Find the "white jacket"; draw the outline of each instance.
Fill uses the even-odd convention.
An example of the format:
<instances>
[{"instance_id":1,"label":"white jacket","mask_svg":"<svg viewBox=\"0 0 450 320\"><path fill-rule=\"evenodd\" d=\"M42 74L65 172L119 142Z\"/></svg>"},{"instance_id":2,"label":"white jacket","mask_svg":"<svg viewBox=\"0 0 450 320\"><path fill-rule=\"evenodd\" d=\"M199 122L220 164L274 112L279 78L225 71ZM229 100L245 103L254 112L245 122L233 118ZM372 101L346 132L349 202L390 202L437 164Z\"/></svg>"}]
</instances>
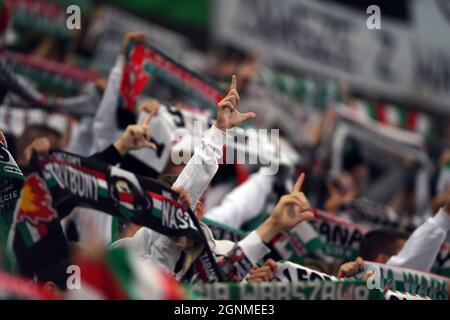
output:
<instances>
[{"instance_id":1,"label":"white jacket","mask_svg":"<svg viewBox=\"0 0 450 320\"><path fill-rule=\"evenodd\" d=\"M120 84L122 76L124 64L124 57L120 54L114 66L109 75L108 82L99 107L94 119L93 130L93 142L90 154L93 154L106 148L120 137L122 133L120 129L118 128L116 118L116 112L119 95Z\"/></svg>"},{"instance_id":2,"label":"white jacket","mask_svg":"<svg viewBox=\"0 0 450 320\"><path fill-rule=\"evenodd\" d=\"M266 204L267 198L270 194L272 190L275 175L267 175L262 172L266 169L263 167L258 172L253 174L243 183L227 194L220 204L212 208L206 212L206 216L213 220L236 228L240 228L247 222L259 215L263 210Z\"/></svg>"},{"instance_id":3,"label":"white jacket","mask_svg":"<svg viewBox=\"0 0 450 320\"><path fill-rule=\"evenodd\" d=\"M105 149L121 136L121 132L117 126L117 122L115 118L115 112L118 100L120 83L124 64L124 58L121 54L117 59L115 65L111 71L108 78L108 82L92 125L92 143L89 154L93 154ZM106 245L111 243L114 237L113 227L115 228L113 221L115 219L110 215L97 210L86 208L75 208L72 212L70 217L74 220L78 228L79 239L80 243L87 243L92 237L92 233L99 238L97 239ZM85 126L83 130L89 130Z\"/></svg>"},{"instance_id":4,"label":"white jacket","mask_svg":"<svg viewBox=\"0 0 450 320\"><path fill-rule=\"evenodd\" d=\"M194 154L173 185L175 187L183 187L190 193L192 202L193 209L198 200L216 173L218 168L218 161L222 156L222 148L225 141L225 134L213 125L203 138L201 144L196 147ZM147 228L143 227L131 238L122 239L112 244L112 246L125 246L133 248L144 259L149 259L157 265L172 273L183 249L176 243L167 237ZM239 242L239 245L250 261L254 264L271 251L265 245L255 231ZM217 241L213 239L209 246L216 255L226 255L232 248L234 244L228 241Z\"/></svg>"},{"instance_id":5,"label":"white jacket","mask_svg":"<svg viewBox=\"0 0 450 320\"><path fill-rule=\"evenodd\" d=\"M120 136L121 132L117 126L115 116L115 111L117 107L117 103L119 96L119 91L124 65L124 57L119 55L114 66L111 71L108 77L108 81L95 116L94 118L86 117L81 119L78 129L74 134L66 150L84 156L88 156L105 149Z\"/></svg>"},{"instance_id":6,"label":"white jacket","mask_svg":"<svg viewBox=\"0 0 450 320\"><path fill-rule=\"evenodd\" d=\"M450 230L450 216L441 208L435 216L427 219L422 225L417 228L407 241L401 251L396 255L391 257L386 263L389 265L404 267L425 271L430 271L436 259L438 253L442 245L446 240L448 231Z\"/></svg>"}]
</instances>

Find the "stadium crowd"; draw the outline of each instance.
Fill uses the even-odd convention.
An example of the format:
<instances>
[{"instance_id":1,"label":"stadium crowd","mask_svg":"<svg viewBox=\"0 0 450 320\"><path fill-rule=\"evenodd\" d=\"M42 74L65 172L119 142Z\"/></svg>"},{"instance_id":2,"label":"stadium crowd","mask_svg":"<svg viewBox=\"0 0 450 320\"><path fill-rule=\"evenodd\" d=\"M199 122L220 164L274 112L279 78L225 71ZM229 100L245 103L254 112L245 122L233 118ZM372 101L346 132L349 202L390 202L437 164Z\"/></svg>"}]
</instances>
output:
<instances>
[{"instance_id":1,"label":"stadium crowd","mask_svg":"<svg viewBox=\"0 0 450 320\"><path fill-rule=\"evenodd\" d=\"M442 131L431 137L427 135L434 122L430 120L426 133L410 123L394 124L369 117L369 112L343 82L335 82L333 94L319 94L323 105L312 99L298 77L301 98L293 97L285 77L256 58L230 47L207 53L198 69L194 58L179 57L159 47L148 32L127 32L113 42L121 48L106 71L75 67L72 53L89 41L89 34L77 34L77 41L27 38L21 46L7 45L13 22L5 23L15 12L3 2L2 12L0 71L1 130L0 179L0 298L36 299L144 299L243 298L270 299L448 299L450 292L450 142ZM57 49L67 53L65 57L55 57ZM240 288L238 297L232 294L233 285ZM408 111L408 118L425 116ZM310 293L311 286L319 286L320 290ZM51 85L56 76L58 89Z\"/></svg>"}]
</instances>

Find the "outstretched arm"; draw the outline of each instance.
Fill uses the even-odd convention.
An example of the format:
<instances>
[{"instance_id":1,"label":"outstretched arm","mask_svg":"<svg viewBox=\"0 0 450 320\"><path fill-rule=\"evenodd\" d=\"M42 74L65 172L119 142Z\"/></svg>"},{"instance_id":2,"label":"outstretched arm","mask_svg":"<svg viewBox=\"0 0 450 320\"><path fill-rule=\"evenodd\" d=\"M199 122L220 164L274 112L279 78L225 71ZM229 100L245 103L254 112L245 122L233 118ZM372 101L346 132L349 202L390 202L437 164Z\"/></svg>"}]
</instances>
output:
<instances>
[{"instance_id":1,"label":"outstretched arm","mask_svg":"<svg viewBox=\"0 0 450 320\"><path fill-rule=\"evenodd\" d=\"M123 43L122 51L117 60L115 65L108 78L108 82L99 107L94 119L93 130L93 145L91 151L91 153L97 152L106 148L120 136L121 132L117 125L116 116L117 104L119 96L120 84L122 77L124 65L124 52L129 41L143 41L145 38L145 33L139 32L134 33L129 33L125 35Z\"/></svg>"},{"instance_id":2,"label":"outstretched arm","mask_svg":"<svg viewBox=\"0 0 450 320\"><path fill-rule=\"evenodd\" d=\"M396 255L391 257L387 262L388 265L391 265L410 268L429 272L436 259L438 253L447 236L447 234L450 229L450 200L444 207L440 209L436 215L427 219L422 225L417 228L407 241L401 251Z\"/></svg>"},{"instance_id":3,"label":"outstretched arm","mask_svg":"<svg viewBox=\"0 0 450 320\"><path fill-rule=\"evenodd\" d=\"M230 253L219 262L224 270L227 274L230 280L240 281L245 277L254 265L270 251L264 244L269 243L279 232L286 228L291 228L299 223L313 218L314 216L307 199L301 191L301 187L304 179L304 174L301 174L296 183L292 192L281 197L275 208L269 217L255 230L237 244Z\"/></svg>"},{"instance_id":4,"label":"outstretched arm","mask_svg":"<svg viewBox=\"0 0 450 320\"><path fill-rule=\"evenodd\" d=\"M175 182L173 187L183 187L190 193L192 200L192 209L194 209L198 200L218 170L218 161L222 156L222 148L225 142L226 131L231 128L238 125L243 121L256 115L251 112L242 114L236 109L240 98L236 88L236 77L233 75L230 90L226 96L217 105L218 109L217 118L215 123L203 138L201 144L195 148L194 154Z\"/></svg>"}]
</instances>

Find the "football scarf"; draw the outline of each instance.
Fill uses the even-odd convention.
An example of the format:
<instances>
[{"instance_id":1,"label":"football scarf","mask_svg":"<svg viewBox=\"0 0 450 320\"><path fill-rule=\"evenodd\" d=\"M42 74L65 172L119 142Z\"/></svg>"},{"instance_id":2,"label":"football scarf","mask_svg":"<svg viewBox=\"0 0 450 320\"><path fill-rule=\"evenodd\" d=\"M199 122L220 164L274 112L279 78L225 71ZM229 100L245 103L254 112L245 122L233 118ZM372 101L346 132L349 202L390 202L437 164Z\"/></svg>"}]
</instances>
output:
<instances>
[{"instance_id":1,"label":"football scarf","mask_svg":"<svg viewBox=\"0 0 450 320\"><path fill-rule=\"evenodd\" d=\"M199 295L212 300L384 300L381 290L372 290L368 289L364 281L356 280L338 280L336 281L323 281L284 283L276 282L246 283L232 283L197 284L190 287L190 289Z\"/></svg>"},{"instance_id":2,"label":"football scarf","mask_svg":"<svg viewBox=\"0 0 450 320\"><path fill-rule=\"evenodd\" d=\"M426 296L422 296L417 294L413 294L406 292L402 292L394 290L386 290L385 295L385 300L431 300L431 298Z\"/></svg>"},{"instance_id":3,"label":"football scarf","mask_svg":"<svg viewBox=\"0 0 450 320\"><path fill-rule=\"evenodd\" d=\"M301 223L290 230L283 231L273 238L268 247L272 250L270 255L277 259L289 260L298 263L302 262L305 256L310 256L319 250L324 249L325 244L315 230L308 224ZM203 220L213 233L214 239L221 240L227 240L237 242L243 239L247 234L249 233L243 230L234 228L205 217Z\"/></svg>"},{"instance_id":4,"label":"football scarf","mask_svg":"<svg viewBox=\"0 0 450 320\"><path fill-rule=\"evenodd\" d=\"M308 78L298 78L291 74L287 73L276 72L269 68L260 68L257 74L257 80L262 84L275 91L281 95L290 97L298 101L303 105L325 108L331 104L342 100L342 92L340 92L338 83L331 80L324 82L318 82Z\"/></svg>"},{"instance_id":5,"label":"football scarf","mask_svg":"<svg viewBox=\"0 0 450 320\"><path fill-rule=\"evenodd\" d=\"M11 254L9 253L9 247L7 242L8 236L13 220L15 206L19 198L24 179L23 175L10 153L4 145L0 142L0 254L1 252L0 261L0 266L3 266L7 270L14 271L14 265Z\"/></svg>"},{"instance_id":6,"label":"football scarf","mask_svg":"<svg viewBox=\"0 0 450 320\"><path fill-rule=\"evenodd\" d=\"M369 230L367 227L356 224L331 214L323 212L319 210L315 210L316 216L314 220L308 221L322 238L326 245L324 251L327 255L344 260L351 260L357 258L359 251L359 246L364 234Z\"/></svg>"},{"instance_id":7,"label":"football scarf","mask_svg":"<svg viewBox=\"0 0 450 320\"><path fill-rule=\"evenodd\" d=\"M403 109L395 106L380 102L380 104L362 100L355 100L348 106L357 117L384 124L395 127L403 128L407 130L427 134L432 131L432 123L430 117L424 113Z\"/></svg>"},{"instance_id":8,"label":"football scarf","mask_svg":"<svg viewBox=\"0 0 450 320\"><path fill-rule=\"evenodd\" d=\"M285 283L296 282L300 282L323 281L336 281L340 279L332 275L325 274L295 263L288 261L284 262L278 262L279 269L274 273L274 279L281 282Z\"/></svg>"},{"instance_id":9,"label":"football scarf","mask_svg":"<svg viewBox=\"0 0 450 320\"><path fill-rule=\"evenodd\" d=\"M364 267L364 271L355 276L357 278L362 278L366 272L372 272L372 274L367 280L368 285L381 289L387 287L390 289L429 297L434 300L447 300L448 298L446 288L450 279L442 276L426 272L405 268L372 262L365 262Z\"/></svg>"},{"instance_id":10,"label":"football scarf","mask_svg":"<svg viewBox=\"0 0 450 320\"><path fill-rule=\"evenodd\" d=\"M352 109L344 105L339 105L336 110L338 117L333 139L334 146L336 154L335 157L340 159L343 151L338 145L344 138L350 136L361 143L375 148L381 152L387 152L400 157L409 156L421 163L425 163L429 160L425 150L425 140L422 134L404 130L375 122L368 121ZM338 168L332 167L336 174L339 171Z\"/></svg>"},{"instance_id":11,"label":"football scarf","mask_svg":"<svg viewBox=\"0 0 450 320\"><path fill-rule=\"evenodd\" d=\"M374 202L365 198L357 199L343 209L344 210L343 215L348 216L352 222L365 225L371 228L384 228L397 230L401 230L408 233L412 233L421 223L420 219L412 219L404 215L400 215L391 208L382 204Z\"/></svg>"},{"instance_id":12,"label":"football scarf","mask_svg":"<svg viewBox=\"0 0 450 320\"><path fill-rule=\"evenodd\" d=\"M23 79L18 78L13 71L4 57L0 57L0 85L7 88L8 92L12 92L18 96L20 100L17 106L29 106L43 109L49 112L63 113L79 117L87 115L94 116L100 100L100 97L96 90L92 90L81 95L72 97L48 97L22 81Z\"/></svg>"},{"instance_id":13,"label":"football scarf","mask_svg":"<svg viewBox=\"0 0 450 320\"><path fill-rule=\"evenodd\" d=\"M297 224L297 225L291 229L280 232L279 234L272 239L271 244L280 257L285 260L289 260L293 262L300 263L302 262L305 256L311 256L320 251L324 251L326 244L314 228L307 222Z\"/></svg>"},{"instance_id":14,"label":"football scarf","mask_svg":"<svg viewBox=\"0 0 450 320\"><path fill-rule=\"evenodd\" d=\"M191 211L178 201L176 193L153 180L137 176L132 173L116 167L108 166L103 163L61 151L51 151L48 156L40 156L34 155L30 165L32 173L27 176L15 214L16 228L15 250L18 257L22 257L22 265L29 265L37 255L45 255L45 250L49 243L53 246L62 246L52 250L60 253L60 257L48 257L48 261L54 258L54 262L66 256L67 248L63 245L65 241L61 228L60 220L68 215L76 206L92 208L115 216L121 220L148 227L167 236L173 236L177 237L186 236L192 239L194 244L201 245L206 243L205 237L196 218ZM221 279L221 274L216 264L208 245L204 245L204 252L202 256L201 264L210 276L211 280L217 281Z\"/></svg>"},{"instance_id":15,"label":"football scarf","mask_svg":"<svg viewBox=\"0 0 450 320\"><path fill-rule=\"evenodd\" d=\"M130 42L126 54L126 59L120 88L119 107L133 113L135 112L135 105L136 97L141 94L151 78L159 78L173 85L182 92L189 94L196 99L206 107L215 108L216 105L225 95L224 91L215 84L201 75L180 64L161 51L149 44Z\"/></svg>"},{"instance_id":16,"label":"football scarf","mask_svg":"<svg viewBox=\"0 0 450 320\"><path fill-rule=\"evenodd\" d=\"M156 116L151 119L150 125L152 129L152 136L151 141L157 145L157 151L146 149L132 150L130 154L147 165L151 167L159 173L163 171L171 156L171 153L175 147L176 149L183 138L189 138L189 142L186 147L191 154L195 146L195 142L199 142L202 138L202 134L208 130L211 125L211 121L209 112L204 113L196 112L192 110L180 109L174 106L160 104ZM141 112L137 122L138 124L142 124L149 114L146 112Z\"/></svg>"},{"instance_id":17,"label":"football scarf","mask_svg":"<svg viewBox=\"0 0 450 320\"><path fill-rule=\"evenodd\" d=\"M387 125L402 128L407 130L424 134L428 134L432 132L432 123L430 117L423 113L400 108L399 107L383 103L374 103L362 100L354 100L348 107L355 116L360 118Z\"/></svg>"},{"instance_id":18,"label":"football scarf","mask_svg":"<svg viewBox=\"0 0 450 320\"><path fill-rule=\"evenodd\" d=\"M64 1L47 1L37 0L33 1L21 0L16 0L14 1L9 1L10 9L13 14L13 23L14 27L20 30L28 35L28 33L35 34L43 34L50 37L54 37L60 39L69 40L75 38L77 34L76 30L72 30L68 28L66 23L67 17L66 9L70 2ZM80 7L84 20L90 15L94 6L89 2L91 1L81 0L75 3Z\"/></svg>"},{"instance_id":19,"label":"football scarf","mask_svg":"<svg viewBox=\"0 0 450 320\"><path fill-rule=\"evenodd\" d=\"M448 277L450 277L450 244L448 243L444 243L441 248L437 255L435 263L432 270L438 274Z\"/></svg>"},{"instance_id":20,"label":"football scarf","mask_svg":"<svg viewBox=\"0 0 450 320\"><path fill-rule=\"evenodd\" d=\"M235 228L229 226L206 217L205 216L202 220L210 229L215 239L220 240L228 240L233 242L237 242L243 239L247 234L245 231Z\"/></svg>"},{"instance_id":21,"label":"football scarf","mask_svg":"<svg viewBox=\"0 0 450 320\"><path fill-rule=\"evenodd\" d=\"M324 282L333 283L338 283L348 281L350 281L350 278L340 278L317 271L298 264L287 261L288 262L278 263L279 267L278 271L274 275L274 279L284 284L295 283L306 283L307 285ZM372 293L377 295L384 293L384 299L389 300L431 300L431 298L426 295L413 292L408 292L404 289L400 291L392 289L385 289L384 291L382 286L377 287L377 286L370 287L369 284L371 279L364 281L358 277L359 281L364 284L364 287Z\"/></svg>"},{"instance_id":22,"label":"football scarf","mask_svg":"<svg viewBox=\"0 0 450 320\"><path fill-rule=\"evenodd\" d=\"M97 73L87 70L78 68L74 66L70 66L53 61L34 57L30 55L20 53L11 51L6 51L1 55L4 56L15 73L19 74L31 80L38 85L38 88L54 90L65 96L76 96L86 84L89 83L93 84L99 77ZM95 112L95 109L91 111Z\"/></svg>"},{"instance_id":23,"label":"football scarf","mask_svg":"<svg viewBox=\"0 0 450 320\"><path fill-rule=\"evenodd\" d=\"M222 273L222 281L242 281L253 266L253 265L245 253L240 247L239 244L235 244L231 251L225 256L218 259L218 264ZM221 282L219 278L214 274L211 273L210 260L208 251L203 250L198 258L194 262L183 277L182 276L181 282L185 284L190 284L204 282Z\"/></svg>"}]
</instances>

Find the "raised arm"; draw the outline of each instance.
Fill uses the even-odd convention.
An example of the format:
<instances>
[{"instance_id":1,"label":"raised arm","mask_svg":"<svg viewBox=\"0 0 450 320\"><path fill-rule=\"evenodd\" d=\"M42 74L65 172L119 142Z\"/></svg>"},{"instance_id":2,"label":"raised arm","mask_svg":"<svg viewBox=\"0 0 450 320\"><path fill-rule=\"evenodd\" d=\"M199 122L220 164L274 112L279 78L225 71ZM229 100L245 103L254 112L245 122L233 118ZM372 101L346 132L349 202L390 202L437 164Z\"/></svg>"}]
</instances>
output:
<instances>
[{"instance_id":1,"label":"raised arm","mask_svg":"<svg viewBox=\"0 0 450 320\"><path fill-rule=\"evenodd\" d=\"M388 265L391 265L410 268L429 272L436 259L438 253L447 236L450 229L450 200L445 206L441 208L435 216L427 219L422 225L417 228L407 241L401 251L396 255L391 257L387 262Z\"/></svg>"},{"instance_id":2,"label":"raised arm","mask_svg":"<svg viewBox=\"0 0 450 320\"><path fill-rule=\"evenodd\" d=\"M191 196L192 202L192 209L194 209L198 200L218 170L218 161L222 156L222 148L225 142L226 134L226 130L238 125L243 121L255 116L253 112L241 113L236 109L240 98L236 88L236 77L233 75L230 89L227 95L217 105L218 109L217 118L215 123L203 138L200 145L195 148L194 154L178 177L173 186L175 188L183 187L188 191Z\"/></svg>"},{"instance_id":3,"label":"raised arm","mask_svg":"<svg viewBox=\"0 0 450 320\"><path fill-rule=\"evenodd\" d=\"M313 218L314 214L311 210L308 200L301 190L304 178L304 174L302 173L295 184L292 193L282 196L271 214L256 230L252 232L237 244L231 252L219 262L224 270L229 276L229 280L243 280L252 267L270 251L265 244L270 242L278 233L284 229L291 228L297 224Z\"/></svg>"},{"instance_id":4,"label":"raised arm","mask_svg":"<svg viewBox=\"0 0 450 320\"><path fill-rule=\"evenodd\" d=\"M116 63L109 75L108 82L99 107L94 120L93 129L93 145L91 151L91 153L97 152L106 148L120 136L121 132L117 125L116 116L117 104L119 96L120 84L122 77L124 65L124 52L129 41L143 41L145 38L145 33L138 32L136 33L129 33L125 35L123 43L122 51L116 61Z\"/></svg>"}]
</instances>

